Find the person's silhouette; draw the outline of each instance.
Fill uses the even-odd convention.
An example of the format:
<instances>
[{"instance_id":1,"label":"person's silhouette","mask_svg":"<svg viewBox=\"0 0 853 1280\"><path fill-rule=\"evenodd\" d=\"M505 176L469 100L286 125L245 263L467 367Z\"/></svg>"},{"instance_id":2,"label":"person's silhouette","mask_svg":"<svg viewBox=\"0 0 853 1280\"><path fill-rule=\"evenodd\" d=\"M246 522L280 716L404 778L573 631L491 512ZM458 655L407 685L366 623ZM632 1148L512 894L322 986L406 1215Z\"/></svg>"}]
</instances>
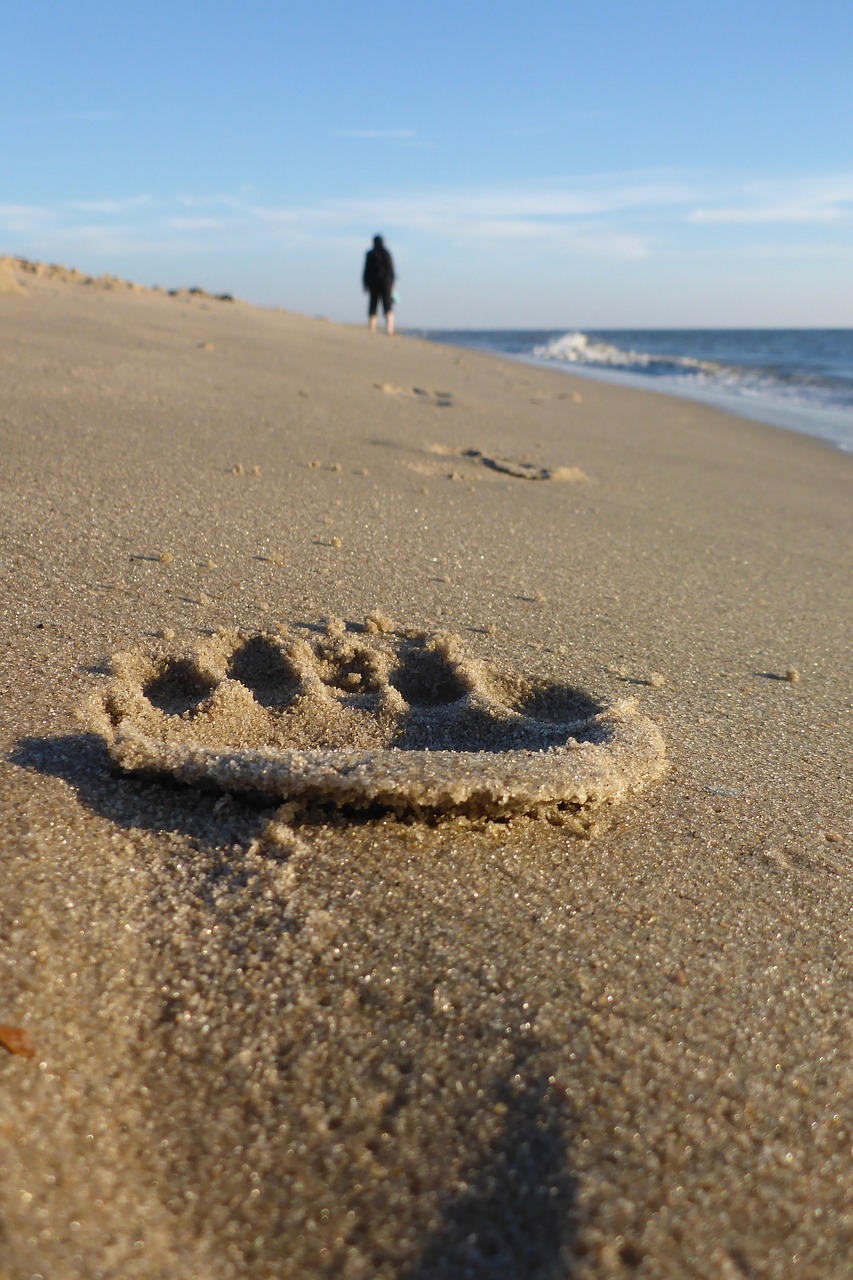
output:
<instances>
[{"instance_id":1,"label":"person's silhouette","mask_svg":"<svg viewBox=\"0 0 853 1280\"><path fill-rule=\"evenodd\" d=\"M369 295L369 325L371 333L376 331L378 305L381 300L387 331L390 336L394 332L393 289L395 278L394 264L390 253L386 247L381 236L375 235L373 241L373 247L366 253L363 275L363 287Z\"/></svg>"}]
</instances>

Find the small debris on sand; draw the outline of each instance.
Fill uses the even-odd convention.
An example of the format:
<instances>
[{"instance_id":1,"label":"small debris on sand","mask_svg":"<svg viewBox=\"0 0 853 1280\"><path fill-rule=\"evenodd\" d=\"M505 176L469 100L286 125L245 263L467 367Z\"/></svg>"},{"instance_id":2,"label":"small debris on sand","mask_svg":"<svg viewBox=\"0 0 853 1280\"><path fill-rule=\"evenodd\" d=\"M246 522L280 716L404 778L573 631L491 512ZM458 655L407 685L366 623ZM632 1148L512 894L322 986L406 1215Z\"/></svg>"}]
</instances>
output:
<instances>
[{"instance_id":1,"label":"small debris on sand","mask_svg":"<svg viewBox=\"0 0 853 1280\"><path fill-rule=\"evenodd\" d=\"M0 1045L13 1055L30 1059L36 1057L36 1052L25 1029L21 1027L0 1024Z\"/></svg>"}]
</instances>

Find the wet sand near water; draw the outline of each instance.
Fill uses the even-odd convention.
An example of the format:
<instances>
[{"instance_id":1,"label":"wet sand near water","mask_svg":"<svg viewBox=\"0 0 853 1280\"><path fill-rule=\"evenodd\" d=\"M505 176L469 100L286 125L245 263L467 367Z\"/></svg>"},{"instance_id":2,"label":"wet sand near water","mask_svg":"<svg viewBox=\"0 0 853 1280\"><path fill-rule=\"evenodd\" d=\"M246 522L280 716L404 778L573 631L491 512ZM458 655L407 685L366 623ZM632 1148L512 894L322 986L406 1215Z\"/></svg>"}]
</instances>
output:
<instances>
[{"instance_id":1,"label":"wet sand near water","mask_svg":"<svg viewBox=\"0 0 853 1280\"><path fill-rule=\"evenodd\" d=\"M853 460L817 442L671 399L185 291L172 295L5 262L0 278L3 591L0 595L0 1133L0 1278L404 1277L843 1277L849 1264L851 1136L850 564ZM254 770L267 751L276 785L302 767L303 800L233 786L233 760ZM556 793L530 772L551 750L608 766L594 787L564 770ZM610 714L630 724L646 726L614 772ZM122 727L145 738L144 759L115 749ZM349 780L343 759L350 732L367 762ZM217 768L187 773L207 750Z\"/></svg>"}]
</instances>

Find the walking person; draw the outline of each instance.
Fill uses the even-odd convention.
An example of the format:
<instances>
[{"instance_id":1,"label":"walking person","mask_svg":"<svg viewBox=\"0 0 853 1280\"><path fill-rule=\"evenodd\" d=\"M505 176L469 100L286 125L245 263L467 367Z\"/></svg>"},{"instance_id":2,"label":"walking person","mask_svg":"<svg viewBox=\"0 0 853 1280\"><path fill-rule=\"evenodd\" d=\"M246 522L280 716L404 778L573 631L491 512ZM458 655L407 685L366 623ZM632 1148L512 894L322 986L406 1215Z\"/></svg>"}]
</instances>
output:
<instances>
[{"instance_id":1,"label":"walking person","mask_svg":"<svg viewBox=\"0 0 853 1280\"><path fill-rule=\"evenodd\" d=\"M390 253L386 247L381 236L377 235L373 239L373 247L366 254L363 276L363 287L369 295L369 327L371 332L376 332L378 304L381 300L388 336L394 333L393 288L395 280L394 264Z\"/></svg>"}]
</instances>

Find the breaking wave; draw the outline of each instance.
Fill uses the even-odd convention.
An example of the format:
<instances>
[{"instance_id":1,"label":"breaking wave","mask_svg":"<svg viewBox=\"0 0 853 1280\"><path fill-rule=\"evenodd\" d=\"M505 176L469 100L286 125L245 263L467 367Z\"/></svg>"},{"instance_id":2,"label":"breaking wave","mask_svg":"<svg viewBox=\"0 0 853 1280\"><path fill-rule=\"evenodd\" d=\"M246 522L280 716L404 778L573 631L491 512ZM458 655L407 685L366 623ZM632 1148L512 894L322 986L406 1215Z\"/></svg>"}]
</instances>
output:
<instances>
[{"instance_id":1,"label":"breaking wave","mask_svg":"<svg viewBox=\"0 0 853 1280\"><path fill-rule=\"evenodd\" d=\"M515 330L419 331L425 337L634 386L644 386L717 405L744 416L817 435L853 452L853 329L703 329L539 330Z\"/></svg>"},{"instance_id":2,"label":"breaking wave","mask_svg":"<svg viewBox=\"0 0 853 1280\"><path fill-rule=\"evenodd\" d=\"M712 373L720 372L725 367L715 362L695 359L689 356L678 356L670 354L657 354L631 349L624 349L605 341L595 339L580 331L574 331L533 347L532 355L538 359L571 364L605 366L624 371L638 371L670 375L681 372L695 373L701 371Z\"/></svg>"}]
</instances>

